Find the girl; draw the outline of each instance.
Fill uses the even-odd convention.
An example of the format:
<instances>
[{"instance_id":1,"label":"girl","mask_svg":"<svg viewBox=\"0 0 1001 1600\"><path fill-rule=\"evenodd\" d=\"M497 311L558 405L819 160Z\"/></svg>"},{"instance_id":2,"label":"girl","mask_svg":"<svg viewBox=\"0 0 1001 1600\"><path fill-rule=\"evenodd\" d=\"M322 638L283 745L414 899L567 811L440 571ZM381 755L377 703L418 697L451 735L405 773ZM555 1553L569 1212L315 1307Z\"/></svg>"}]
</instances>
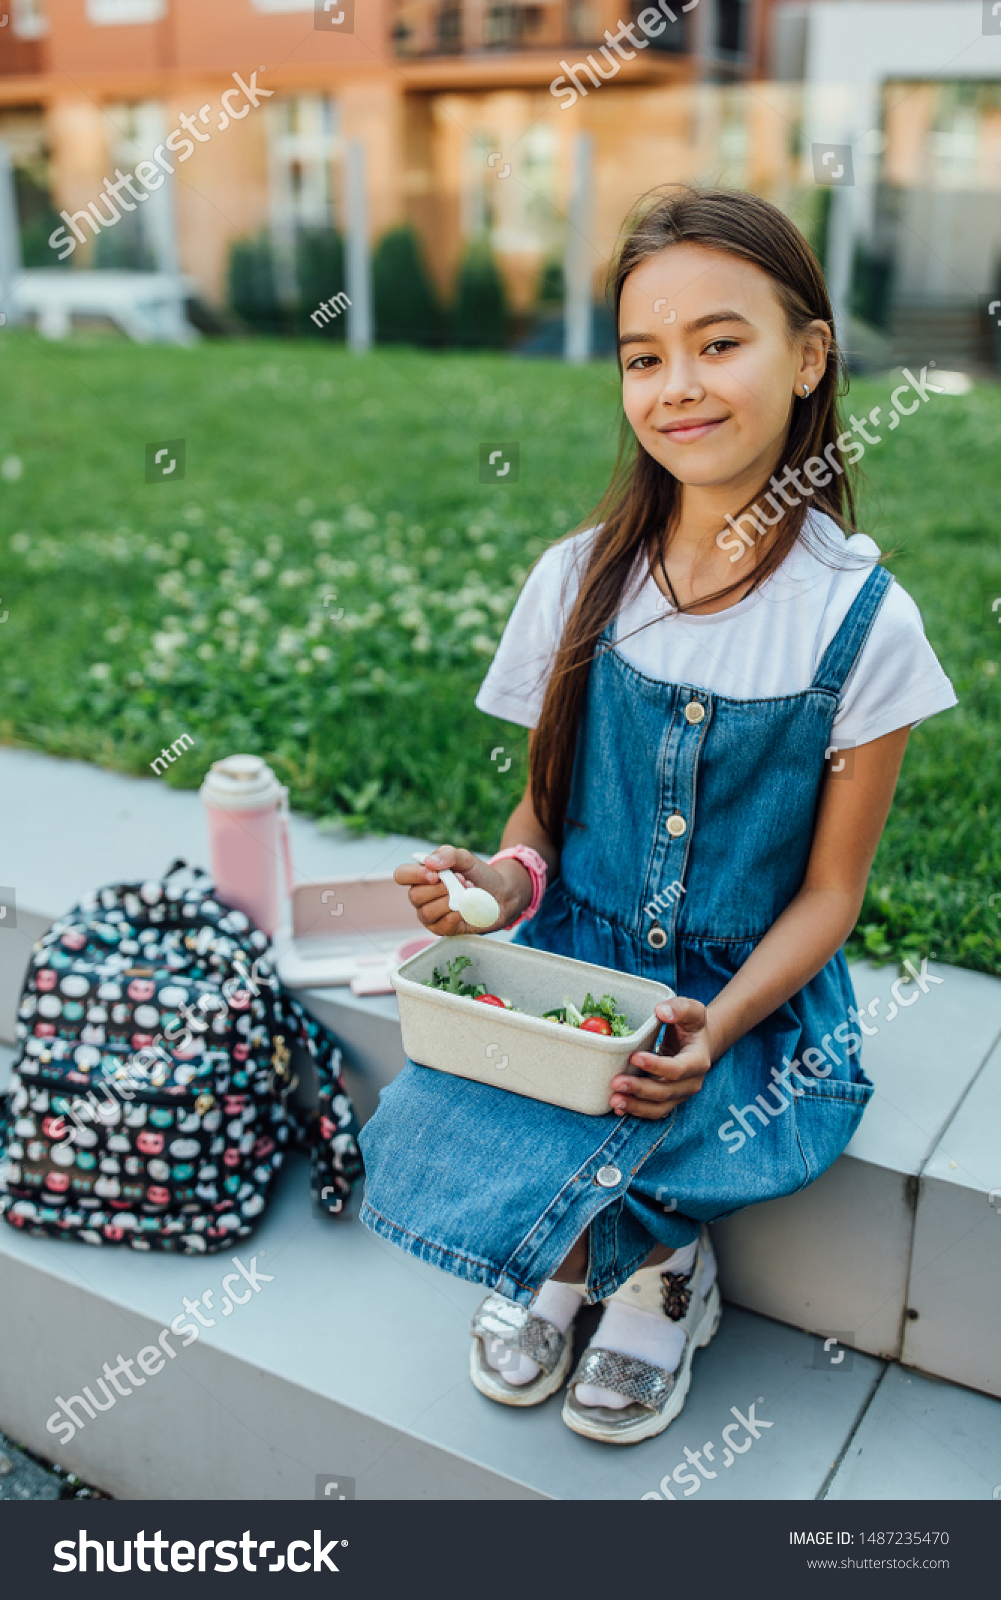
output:
<instances>
[{"instance_id":1,"label":"girl","mask_svg":"<svg viewBox=\"0 0 1001 1600\"><path fill-rule=\"evenodd\" d=\"M442 936L473 933L449 907L435 868L452 867L493 894L520 942L664 981L679 997L656 1011L670 1029L671 1056L639 1052L613 1084L608 1115L592 1118L407 1062L361 1137L368 1174L362 1221L409 1252L493 1289L474 1317L471 1378L481 1393L508 1406L536 1405L561 1386L570 1368L573 1318L582 1302L606 1301L605 1313L569 1384L562 1417L589 1438L625 1444L661 1432L684 1405L694 1350L714 1336L721 1309L707 1222L812 1183L845 1148L872 1092L848 1018L855 999L841 946L855 923L912 724L955 703L912 602L879 564L878 546L853 530L854 504L846 467L864 451L838 419L839 360L823 273L803 237L779 210L750 194L677 188L656 197L627 233L613 272L624 411L634 445L591 525L546 552L529 577L476 702L482 711L530 727L530 782L489 865L452 845L395 872L427 928Z\"/></svg>"}]
</instances>

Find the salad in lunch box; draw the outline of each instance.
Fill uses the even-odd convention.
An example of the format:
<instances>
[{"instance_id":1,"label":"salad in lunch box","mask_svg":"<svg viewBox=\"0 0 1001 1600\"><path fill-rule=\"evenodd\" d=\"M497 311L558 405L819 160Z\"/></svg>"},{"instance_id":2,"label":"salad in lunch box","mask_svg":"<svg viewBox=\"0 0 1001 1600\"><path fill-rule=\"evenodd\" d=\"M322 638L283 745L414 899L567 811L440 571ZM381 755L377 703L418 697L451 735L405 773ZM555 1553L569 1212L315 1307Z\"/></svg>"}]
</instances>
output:
<instances>
[{"instance_id":1,"label":"salad in lunch box","mask_svg":"<svg viewBox=\"0 0 1001 1600\"><path fill-rule=\"evenodd\" d=\"M628 1036L633 1030L614 997L606 993L596 1000L588 993L579 1009L568 997L564 997L562 1005L543 1013L543 1019L600 1035L620 1037ZM510 1000L487 992L484 983L471 983L464 980L461 974L473 964L469 956L459 956L448 962L444 972L434 967L432 977L424 982L426 986L513 1011L519 1011Z\"/></svg>"}]
</instances>

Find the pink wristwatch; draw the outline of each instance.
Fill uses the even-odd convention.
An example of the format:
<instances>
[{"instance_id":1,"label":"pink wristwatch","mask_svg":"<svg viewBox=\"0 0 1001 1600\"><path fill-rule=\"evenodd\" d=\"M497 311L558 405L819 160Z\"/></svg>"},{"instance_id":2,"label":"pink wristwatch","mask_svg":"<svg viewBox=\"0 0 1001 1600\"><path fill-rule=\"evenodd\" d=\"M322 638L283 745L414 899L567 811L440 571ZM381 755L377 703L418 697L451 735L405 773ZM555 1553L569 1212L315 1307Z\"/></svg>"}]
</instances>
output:
<instances>
[{"instance_id":1,"label":"pink wristwatch","mask_svg":"<svg viewBox=\"0 0 1001 1600\"><path fill-rule=\"evenodd\" d=\"M530 847L519 844L502 850L490 858L490 865L507 858L516 859L524 866L530 875L532 886L532 897L526 910L508 926L513 927L533 917L539 909L546 888L548 869L545 861L539 853Z\"/></svg>"}]
</instances>

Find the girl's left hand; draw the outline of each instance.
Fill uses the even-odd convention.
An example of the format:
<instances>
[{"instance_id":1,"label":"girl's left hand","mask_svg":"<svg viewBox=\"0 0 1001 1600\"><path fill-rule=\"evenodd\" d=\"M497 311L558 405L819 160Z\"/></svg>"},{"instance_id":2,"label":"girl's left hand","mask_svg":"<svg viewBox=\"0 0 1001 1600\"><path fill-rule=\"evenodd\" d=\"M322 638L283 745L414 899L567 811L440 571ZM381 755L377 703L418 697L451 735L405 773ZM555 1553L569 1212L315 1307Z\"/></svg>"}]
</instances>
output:
<instances>
[{"instance_id":1,"label":"girl's left hand","mask_svg":"<svg viewBox=\"0 0 1001 1600\"><path fill-rule=\"evenodd\" d=\"M640 1051L630 1057L630 1065L651 1076L617 1075L611 1086L611 1110L620 1115L627 1114L650 1120L662 1119L677 1105L698 1092L713 1061L706 1006L696 1000L679 997L655 1007L655 1016L673 1028L673 1048L669 1056Z\"/></svg>"}]
</instances>

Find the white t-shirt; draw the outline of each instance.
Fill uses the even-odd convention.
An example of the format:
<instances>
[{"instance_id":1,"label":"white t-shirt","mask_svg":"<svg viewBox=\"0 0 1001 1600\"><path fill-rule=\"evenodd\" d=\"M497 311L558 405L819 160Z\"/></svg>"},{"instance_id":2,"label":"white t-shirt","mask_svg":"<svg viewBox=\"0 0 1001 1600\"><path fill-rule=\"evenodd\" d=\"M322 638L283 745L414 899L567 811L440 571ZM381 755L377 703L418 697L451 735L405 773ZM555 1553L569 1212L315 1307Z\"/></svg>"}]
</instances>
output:
<instances>
[{"instance_id":1,"label":"white t-shirt","mask_svg":"<svg viewBox=\"0 0 1001 1600\"><path fill-rule=\"evenodd\" d=\"M650 679L688 685L732 699L772 698L808 690L823 656L880 553L874 541L862 533L847 538L830 518L811 512L809 537L800 539L778 569L751 594L730 608L711 615L676 614L641 557L625 587L617 624L617 648L627 662ZM858 746L956 705L956 695L925 636L918 607L896 581L886 595L854 670L846 682L832 732L832 745ZM536 727L562 626L575 598L591 529L553 546L544 554L525 583L475 703L481 711L524 727Z\"/></svg>"}]
</instances>

